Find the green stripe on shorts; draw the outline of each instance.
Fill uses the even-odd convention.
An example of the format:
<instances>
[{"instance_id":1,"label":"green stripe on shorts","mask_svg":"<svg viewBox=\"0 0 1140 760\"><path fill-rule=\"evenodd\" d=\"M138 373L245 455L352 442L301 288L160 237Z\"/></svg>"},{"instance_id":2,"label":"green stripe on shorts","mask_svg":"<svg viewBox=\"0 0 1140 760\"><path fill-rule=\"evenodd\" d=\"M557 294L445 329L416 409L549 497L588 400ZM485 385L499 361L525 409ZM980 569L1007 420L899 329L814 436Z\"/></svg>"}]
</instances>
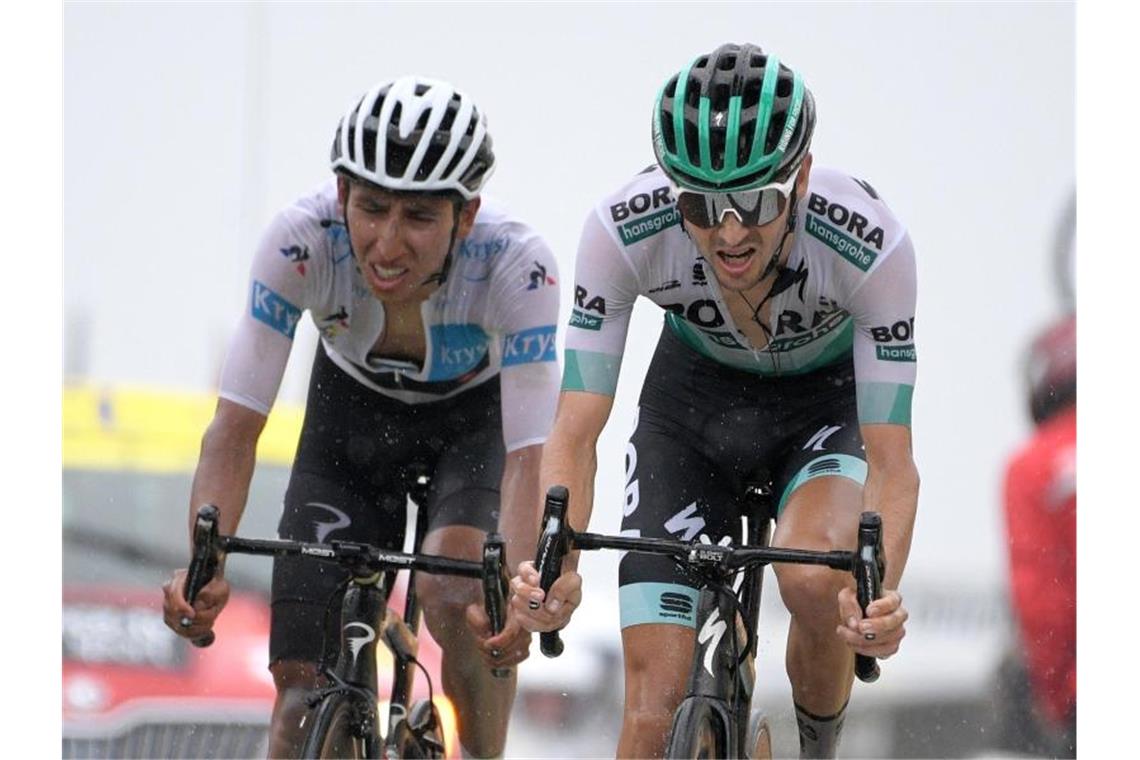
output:
<instances>
[{"instance_id":1,"label":"green stripe on shorts","mask_svg":"<svg viewBox=\"0 0 1140 760\"><path fill-rule=\"evenodd\" d=\"M587 350L565 349L565 366L561 390L566 391L582 391L614 396L620 371L621 357Z\"/></svg>"},{"instance_id":2,"label":"green stripe on shorts","mask_svg":"<svg viewBox=\"0 0 1140 760\"><path fill-rule=\"evenodd\" d=\"M641 582L620 586L619 593L621 629L642 624L668 624L679 625L695 628L695 616L699 594L696 589L673 583Z\"/></svg>"},{"instance_id":3,"label":"green stripe on shorts","mask_svg":"<svg viewBox=\"0 0 1140 760\"><path fill-rule=\"evenodd\" d=\"M848 478L862 485L866 482L867 466L865 461L852 455L836 453L823 455L806 464L796 475L784 490L777 508L777 516L781 513L787 501L796 488L811 479L824 476L839 476Z\"/></svg>"}]
</instances>

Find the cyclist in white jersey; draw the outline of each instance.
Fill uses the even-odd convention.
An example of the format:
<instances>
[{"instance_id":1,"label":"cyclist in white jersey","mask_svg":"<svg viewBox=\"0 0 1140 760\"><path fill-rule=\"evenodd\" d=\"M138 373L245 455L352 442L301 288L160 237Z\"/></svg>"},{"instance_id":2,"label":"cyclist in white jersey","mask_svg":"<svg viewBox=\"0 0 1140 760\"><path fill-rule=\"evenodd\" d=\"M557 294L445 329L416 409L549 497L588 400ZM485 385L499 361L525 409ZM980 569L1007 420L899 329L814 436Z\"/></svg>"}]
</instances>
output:
<instances>
[{"instance_id":1,"label":"cyclist in white jersey","mask_svg":"<svg viewBox=\"0 0 1140 760\"><path fill-rule=\"evenodd\" d=\"M559 389L554 344L559 301L555 260L543 239L527 225L479 194L495 163L485 117L469 97L445 83L416 76L381 82L356 101L339 122L330 159L336 177L280 212L267 228L254 258L247 304L224 363L215 418L206 432L191 495L191 515L204 502L221 508L220 532L235 533L245 505L258 438L277 394L301 314L307 310L320 333L304 422L279 527L280 537L306 541L355 540L397 549L403 546L406 491L415 465L433 470L424 553L478 560L487 531L504 533L508 561L515 564L533 550L538 521L540 451L552 422ZM511 612L501 633L491 638L478 581L420 574L416 584L428 629L443 649L443 686L457 708L462 749L470 756L502 755L515 680L491 678L490 666L511 667L527 657L531 635ZM269 746L271 757L297 753L306 691L317 684L318 662L330 660L339 644L335 616L324 615L345 574L310 559L278 558L274 564L270 667L278 691ZM199 637L211 628L230 591L223 577L206 586L192 610L182 596L184 569L164 585L166 623L182 636ZM187 630L177 624L184 614L194 620Z\"/></svg>"},{"instance_id":2,"label":"cyclist in white jersey","mask_svg":"<svg viewBox=\"0 0 1140 760\"><path fill-rule=\"evenodd\" d=\"M804 757L834 757L853 678L853 652L887 658L899 648L907 615L897 590L911 541L919 482L911 451L910 411L916 364L914 341L915 267L910 237L871 185L838 171L814 167L810 147L816 106L800 75L754 45L725 45L687 65L662 87L653 112L653 140L657 162L599 203L584 223L577 259L575 292L558 413L544 455L542 483L568 486L570 526L584 531L592 511L596 442L610 414L633 303L643 295L666 309L661 339L648 372L629 446L622 531L631 535L715 542L739 539L741 498L748 483L770 481L779 503L774 545L824 551L855 546L859 513L865 509L883 513L885 565L884 596L861 615L850 577L823 568L775 565L780 593L791 614L787 660ZM618 756L661 756L673 713L683 694L695 634L696 584L668 561L629 552L621 561L619 579L627 698ZM512 602L525 626L539 632L563 627L582 597L576 556L570 556L546 599L532 563L522 563Z\"/></svg>"}]
</instances>

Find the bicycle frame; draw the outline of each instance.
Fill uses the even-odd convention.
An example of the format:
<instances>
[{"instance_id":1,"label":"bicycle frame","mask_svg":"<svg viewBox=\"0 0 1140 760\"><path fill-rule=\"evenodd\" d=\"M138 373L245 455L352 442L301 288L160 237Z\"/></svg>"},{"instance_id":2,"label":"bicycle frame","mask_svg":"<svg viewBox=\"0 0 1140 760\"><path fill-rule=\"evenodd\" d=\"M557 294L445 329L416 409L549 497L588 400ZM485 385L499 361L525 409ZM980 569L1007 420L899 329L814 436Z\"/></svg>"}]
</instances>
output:
<instances>
[{"instance_id":1,"label":"bicycle frame","mask_svg":"<svg viewBox=\"0 0 1140 760\"><path fill-rule=\"evenodd\" d=\"M340 649L334 668L324 670L332 685L314 691L313 704L321 702L330 692L348 692L360 712L354 722L361 732L366 756L402 755L403 744L413 737L407 722L413 678L412 665L418 645L416 634L421 614L415 592L415 571L441 573L483 580L484 600L494 631L501 631L506 577L502 562L504 541L497 533L489 535L484 545L482 562L419 554L426 520L423 504L427 486L426 475L416 479L421 491L411 494L418 508L413 554L380 550L368 545L341 541L322 544L282 540L261 540L217 535L218 509L210 505L200 507L195 528L194 550L184 593L189 604L212 578L221 556L228 553L286 556L305 556L340 564L351 573L341 606ZM381 740L377 723L377 687L376 642L383 641L394 653L394 676L385 737ZM405 568L410 573L403 617L398 615L386 605L397 572ZM208 646L213 640L212 633L193 642L198 646Z\"/></svg>"},{"instance_id":2,"label":"bicycle frame","mask_svg":"<svg viewBox=\"0 0 1140 760\"><path fill-rule=\"evenodd\" d=\"M564 554L571 550L616 549L670 556L702 576L695 619L697 633L686 694L675 712L673 738L684 729L691 714L707 705L719 717L724 733L724 750L727 757L742 757L747 738L751 700L755 682L756 631L764 566L776 562L822 565L854 574L858 599L863 610L881 594L880 584L885 565L881 553L881 525L878 513L866 512L861 516L857 550L823 552L776 548L767 546L774 509L769 486L750 486L746 494L748 525L744 546L734 547L656 539L576 533L566 522L569 493L563 486L551 487L547 495L541 536L535 563L543 590L547 592L560 573ZM865 682L877 680L880 671L874 658L856 655L856 675ZM541 650L548 657L558 656L564 648L557 631L540 634ZM743 573L738 600L730 585L737 573Z\"/></svg>"}]
</instances>

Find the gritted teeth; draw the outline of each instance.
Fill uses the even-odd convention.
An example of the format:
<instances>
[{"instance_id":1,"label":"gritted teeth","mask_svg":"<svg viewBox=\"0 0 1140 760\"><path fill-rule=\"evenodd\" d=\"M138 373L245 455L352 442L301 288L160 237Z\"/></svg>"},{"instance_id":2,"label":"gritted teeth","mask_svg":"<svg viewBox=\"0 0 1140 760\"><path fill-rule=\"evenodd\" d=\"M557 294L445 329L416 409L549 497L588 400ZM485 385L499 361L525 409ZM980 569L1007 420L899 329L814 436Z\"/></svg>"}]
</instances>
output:
<instances>
[{"instance_id":1,"label":"gritted teeth","mask_svg":"<svg viewBox=\"0 0 1140 760\"><path fill-rule=\"evenodd\" d=\"M737 260L746 258L754 254L754 249L750 248L742 253L732 254L725 252L719 252L719 255L723 258L729 260Z\"/></svg>"},{"instance_id":2,"label":"gritted teeth","mask_svg":"<svg viewBox=\"0 0 1140 760\"><path fill-rule=\"evenodd\" d=\"M408 268L398 267L383 267L374 263L370 266L379 279L391 279L399 276L407 272Z\"/></svg>"}]
</instances>

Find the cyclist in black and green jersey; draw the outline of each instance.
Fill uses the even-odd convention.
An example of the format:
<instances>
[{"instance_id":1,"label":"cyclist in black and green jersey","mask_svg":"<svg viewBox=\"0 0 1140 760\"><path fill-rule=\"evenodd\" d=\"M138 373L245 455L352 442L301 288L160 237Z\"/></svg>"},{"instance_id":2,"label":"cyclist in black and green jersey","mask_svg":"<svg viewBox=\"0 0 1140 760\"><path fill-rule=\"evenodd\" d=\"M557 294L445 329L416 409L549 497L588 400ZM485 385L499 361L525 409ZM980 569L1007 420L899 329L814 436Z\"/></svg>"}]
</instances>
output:
<instances>
[{"instance_id":1,"label":"cyclist in black and green jersey","mask_svg":"<svg viewBox=\"0 0 1140 760\"><path fill-rule=\"evenodd\" d=\"M640 294L665 308L664 327L645 382L628 451L623 533L716 542L738 538L741 499L747 483L770 480L780 507L773 544L815 550L854 547L859 513L865 509L882 512L887 563L883 596L862 616L850 578L818 567L776 567L779 590L791 614L787 660L804 756L834 757L853 678L853 652L887 658L899 648L907 615L897 590L911 542L919 481L911 450L911 402L916 366L914 337L915 263L910 237L871 184L838 171L814 166L810 146L816 116L813 98L800 75L754 45L725 45L692 61L662 87L653 112L653 141L657 162L597 204L582 228L559 411L543 456L542 484L570 487L570 525L585 530L592 510L596 443L611 410L633 303ZM693 648L696 585L669 561L631 553L622 558L619 578L627 699L618 755L646 757L662 754L672 713L683 694ZM534 631L564 627L582 595L575 555L545 599L532 564L525 563L514 581L520 623Z\"/></svg>"}]
</instances>

